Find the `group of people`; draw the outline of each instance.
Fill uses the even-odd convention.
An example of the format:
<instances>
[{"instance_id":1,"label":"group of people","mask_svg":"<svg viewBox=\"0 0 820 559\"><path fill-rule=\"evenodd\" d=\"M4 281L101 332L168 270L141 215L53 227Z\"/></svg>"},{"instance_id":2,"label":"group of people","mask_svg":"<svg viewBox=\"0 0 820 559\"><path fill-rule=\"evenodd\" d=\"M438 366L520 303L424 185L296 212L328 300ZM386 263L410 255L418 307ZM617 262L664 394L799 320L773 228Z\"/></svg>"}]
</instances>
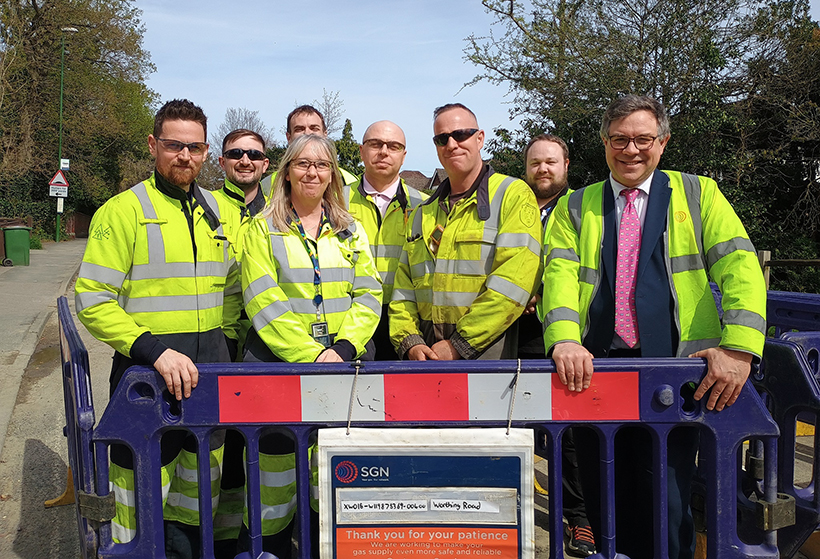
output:
<instances>
[{"instance_id":1,"label":"group of people","mask_svg":"<svg viewBox=\"0 0 820 559\"><path fill-rule=\"evenodd\" d=\"M252 130L239 129L225 136L219 162L226 174L224 188L210 193L195 181L207 154L207 121L201 109L186 99L170 101L158 111L148 145L157 166L149 179L114 197L96 212L76 287L76 314L91 333L115 348L110 387L113 394L129 365L154 366L176 399L188 398L197 385L197 363L235 361L335 362L375 359L447 360L464 359L551 358L566 389L578 393L593 385L593 359L608 357L674 356L706 358L708 370L693 396L715 412L733 404L762 352L765 330L765 286L754 249L739 219L711 178L656 169L671 134L665 108L652 98L629 95L615 100L605 112L600 133L611 175L606 180L573 192L567 188L569 153L566 143L552 134L533 137L525 151L526 181L499 174L480 157L485 137L472 111L458 102L434 110L432 140L447 177L429 197L407 186L399 176L406 152L405 134L395 122L379 121L366 128L360 147L365 173L358 179L340 168L321 113L307 104L287 115L287 147L275 173L263 179L269 165L264 138ZM652 440L638 427L625 429L616 442L616 548L633 559L655 556ZM171 430L161 440L166 556L199 557L196 441L184 432ZM564 490L570 549L580 555L592 554L601 531L597 437L588 429L569 429L564 435ZM294 445L286 436L272 433L260 440L263 547L281 558L290 557L295 505ZM242 437L229 429L211 437L211 472L223 472L212 484L217 551L229 556L248 548ZM668 438L669 558L692 558L695 539L689 504L698 440L696 429L677 429ZM135 536L133 457L125 446L112 444L110 480L118 505L111 532L118 543ZM723 315L720 319L709 284L710 277L723 292Z\"/></svg>"}]
</instances>

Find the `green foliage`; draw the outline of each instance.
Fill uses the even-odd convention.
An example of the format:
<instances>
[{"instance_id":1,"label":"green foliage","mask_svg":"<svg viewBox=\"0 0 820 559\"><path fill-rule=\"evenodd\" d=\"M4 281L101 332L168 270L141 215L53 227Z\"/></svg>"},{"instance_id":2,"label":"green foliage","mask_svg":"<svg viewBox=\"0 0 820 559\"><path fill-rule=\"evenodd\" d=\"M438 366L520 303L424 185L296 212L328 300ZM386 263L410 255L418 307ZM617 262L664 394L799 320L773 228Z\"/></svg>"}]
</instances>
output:
<instances>
[{"instance_id":1,"label":"green foliage","mask_svg":"<svg viewBox=\"0 0 820 559\"><path fill-rule=\"evenodd\" d=\"M30 238L29 237L30 243L30 249L34 250L38 250L42 249L42 235L41 231L35 229L31 231Z\"/></svg>"},{"instance_id":2,"label":"green foliage","mask_svg":"<svg viewBox=\"0 0 820 559\"><path fill-rule=\"evenodd\" d=\"M530 137L544 131L563 137L570 149L569 181L573 189L608 177L599 131L601 116L611 100L627 93L648 94L663 102L670 114L672 134L660 166L714 177L744 223L757 249L773 251L773 258L817 258L820 251L820 27L809 18L806 0L733 0L717 3L695 3L684 0L650 0L639 4L604 0L585 2L581 0L482 0L486 10L496 16L496 26L488 36L469 36L465 56L481 69L476 79L510 86L515 98L512 114L522 119L520 130L499 129L488 144L496 168L519 177L524 169L520 154ZM774 271L772 288L820 291L820 272L812 268L798 268Z\"/></svg>"},{"instance_id":3,"label":"green foliage","mask_svg":"<svg viewBox=\"0 0 820 559\"><path fill-rule=\"evenodd\" d=\"M71 169L66 175L70 185L66 211L77 208L89 214L114 194L145 178L144 169L151 166L145 138L152 125L154 94L144 86L145 77L154 69L148 54L141 46L144 29L139 20L140 12L131 0L43 0L36 2L0 1L0 123L3 133L0 139L0 183L2 215L33 215L36 224L53 231L54 201L48 197L48 181L59 166L58 155L71 160ZM61 77L63 98L62 129L62 154L59 146Z\"/></svg>"},{"instance_id":4,"label":"green foliage","mask_svg":"<svg viewBox=\"0 0 820 559\"><path fill-rule=\"evenodd\" d=\"M365 170L360 156L359 145L353 136L352 129L352 124L350 120L346 118L341 138L335 142L339 163L341 167L357 176L361 176Z\"/></svg>"}]
</instances>

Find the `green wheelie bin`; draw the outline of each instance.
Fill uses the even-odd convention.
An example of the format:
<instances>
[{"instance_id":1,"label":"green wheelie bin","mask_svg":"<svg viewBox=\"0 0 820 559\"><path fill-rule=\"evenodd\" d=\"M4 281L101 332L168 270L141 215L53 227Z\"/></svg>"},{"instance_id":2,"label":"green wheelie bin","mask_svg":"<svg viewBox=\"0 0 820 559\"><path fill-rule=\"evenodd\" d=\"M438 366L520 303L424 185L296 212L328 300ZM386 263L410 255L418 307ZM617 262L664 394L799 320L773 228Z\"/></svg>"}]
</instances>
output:
<instances>
[{"instance_id":1,"label":"green wheelie bin","mask_svg":"<svg viewBox=\"0 0 820 559\"><path fill-rule=\"evenodd\" d=\"M26 266L30 265L30 234L31 228L24 226L10 226L3 228L6 259L11 261L14 266Z\"/></svg>"}]
</instances>

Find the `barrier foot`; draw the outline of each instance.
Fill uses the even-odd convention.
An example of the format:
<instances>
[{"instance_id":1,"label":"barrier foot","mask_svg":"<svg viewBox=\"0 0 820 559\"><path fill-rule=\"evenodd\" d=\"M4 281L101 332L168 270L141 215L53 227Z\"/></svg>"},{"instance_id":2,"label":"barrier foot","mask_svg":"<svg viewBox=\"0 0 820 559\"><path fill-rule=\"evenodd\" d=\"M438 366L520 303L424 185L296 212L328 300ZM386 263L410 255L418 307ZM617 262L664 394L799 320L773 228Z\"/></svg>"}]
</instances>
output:
<instances>
[{"instance_id":1,"label":"barrier foot","mask_svg":"<svg viewBox=\"0 0 820 559\"><path fill-rule=\"evenodd\" d=\"M534 482L534 487L536 494L543 495L548 495L548 490L542 487L539 482L535 474L533 478ZM534 457L534 463L537 463L545 459L537 454Z\"/></svg>"},{"instance_id":2,"label":"barrier foot","mask_svg":"<svg viewBox=\"0 0 820 559\"><path fill-rule=\"evenodd\" d=\"M696 546L694 558L697 559L706 559L707 547L707 538L705 533L701 532L696 532Z\"/></svg>"},{"instance_id":3,"label":"barrier foot","mask_svg":"<svg viewBox=\"0 0 820 559\"><path fill-rule=\"evenodd\" d=\"M59 497L45 501L43 505L47 508L58 506L67 505L75 503L75 497L72 471L70 467L67 470L67 480L65 490Z\"/></svg>"},{"instance_id":4,"label":"barrier foot","mask_svg":"<svg viewBox=\"0 0 820 559\"><path fill-rule=\"evenodd\" d=\"M800 552L808 559L820 559L820 532L813 532L800 549Z\"/></svg>"}]
</instances>

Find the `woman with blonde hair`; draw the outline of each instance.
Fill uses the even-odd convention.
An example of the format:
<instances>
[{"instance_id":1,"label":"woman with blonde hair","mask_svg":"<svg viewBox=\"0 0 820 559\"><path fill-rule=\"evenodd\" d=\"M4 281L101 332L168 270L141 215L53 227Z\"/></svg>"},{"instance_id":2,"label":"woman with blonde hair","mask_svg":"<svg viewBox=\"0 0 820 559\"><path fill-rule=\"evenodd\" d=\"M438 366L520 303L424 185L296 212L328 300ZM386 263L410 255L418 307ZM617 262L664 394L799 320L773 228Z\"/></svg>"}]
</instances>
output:
<instances>
[{"instance_id":1,"label":"woman with blonde hair","mask_svg":"<svg viewBox=\"0 0 820 559\"><path fill-rule=\"evenodd\" d=\"M264 211L252 221L244 239L242 266L242 285L246 311L252 323L245 346L245 361L338 362L372 358L374 351L370 342L380 318L382 303L382 288L364 229L347 212L342 192L342 183L333 142L317 135L303 135L295 139L286 150L275 179L271 199ZM263 548L283 559L290 556L290 537L296 505L294 444L286 435L272 433L260 438L259 466L262 474L262 520Z\"/></svg>"}]
</instances>

